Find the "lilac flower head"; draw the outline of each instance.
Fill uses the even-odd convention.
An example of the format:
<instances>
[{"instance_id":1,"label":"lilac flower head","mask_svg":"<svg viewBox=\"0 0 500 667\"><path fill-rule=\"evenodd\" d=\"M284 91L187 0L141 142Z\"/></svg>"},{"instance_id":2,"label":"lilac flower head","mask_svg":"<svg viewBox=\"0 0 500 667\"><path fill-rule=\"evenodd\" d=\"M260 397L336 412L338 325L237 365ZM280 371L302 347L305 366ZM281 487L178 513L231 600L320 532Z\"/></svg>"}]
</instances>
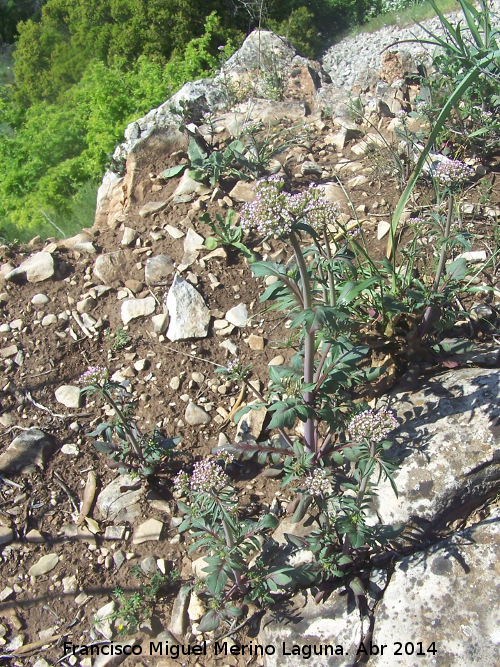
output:
<instances>
[{"instance_id":1,"label":"lilac flower head","mask_svg":"<svg viewBox=\"0 0 500 667\"><path fill-rule=\"evenodd\" d=\"M434 167L433 172L434 178L443 186L450 187L457 186L469 179L474 175L474 169L468 165L458 160L444 159L446 160L441 161Z\"/></svg>"},{"instance_id":2,"label":"lilac flower head","mask_svg":"<svg viewBox=\"0 0 500 667\"><path fill-rule=\"evenodd\" d=\"M92 385L97 385L102 386L108 379L109 375L108 371L105 367L97 366L92 366L87 369L80 377L78 381L79 383L87 386Z\"/></svg>"},{"instance_id":3,"label":"lilac flower head","mask_svg":"<svg viewBox=\"0 0 500 667\"><path fill-rule=\"evenodd\" d=\"M225 449L221 449L218 453L220 459L222 459L226 466L234 461L234 455L227 450Z\"/></svg>"},{"instance_id":4,"label":"lilac flower head","mask_svg":"<svg viewBox=\"0 0 500 667\"><path fill-rule=\"evenodd\" d=\"M323 188L311 184L308 189L300 193L292 194L283 192L284 180L277 175L258 181L254 189L256 194L255 201L245 204L241 212L241 227L245 230L255 230L259 235L281 237L289 234L297 223L303 222L309 225L316 231L321 231L325 225L336 223L341 211L339 205L325 198Z\"/></svg>"},{"instance_id":5,"label":"lilac flower head","mask_svg":"<svg viewBox=\"0 0 500 667\"><path fill-rule=\"evenodd\" d=\"M230 483L229 478L222 468L213 460L207 459L194 464L190 485L191 490L200 493L219 492Z\"/></svg>"},{"instance_id":6,"label":"lilac flower head","mask_svg":"<svg viewBox=\"0 0 500 667\"><path fill-rule=\"evenodd\" d=\"M329 493L331 489L330 482L325 471L321 468L316 468L310 475L306 476L304 483L307 493L313 496L318 496Z\"/></svg>"},{"instance_id":7,"label":"lilac flower head","mask_svg":"<svg viewBox=\"0 0 500 667\"><path fill-rule=\"evenodd\" d=\"M188 473L183 470L180 470L174 479L173 484L174 484L174 488L178 493L184 494L189 488L189 477Z\"/></svg>"},{"instance_id":8,"label":"lilac flower head","mask_svg":"<svg viewBox=\"0 0 500 667\"><path fill-rule=\"evenodd\" d=\"M294 221L287 209L287 194L282 192L284 185L284 180L278 176L272 176L266 179L259 180L254 187L255 195L255 200L244 205L241 211L240 223L243 230L254 230L260 235L267 236L271 235L284 236L291 232Z\"/></svg>"},{"instance_id":9,"label":"lilac flower head","mask_svg":"<svg viewBox=\"0 0 500 667\"><path fill-rule=\"evenodd\" d=\"M398 427L398 423L393 412L385 408L383 408L378 411L370 410L366 410L354 416L351 421L348 427L349 437L356 442L362 442L365 438L372 442L379 442L385 439L390 431Z\"/></svg>"}]
</instances>

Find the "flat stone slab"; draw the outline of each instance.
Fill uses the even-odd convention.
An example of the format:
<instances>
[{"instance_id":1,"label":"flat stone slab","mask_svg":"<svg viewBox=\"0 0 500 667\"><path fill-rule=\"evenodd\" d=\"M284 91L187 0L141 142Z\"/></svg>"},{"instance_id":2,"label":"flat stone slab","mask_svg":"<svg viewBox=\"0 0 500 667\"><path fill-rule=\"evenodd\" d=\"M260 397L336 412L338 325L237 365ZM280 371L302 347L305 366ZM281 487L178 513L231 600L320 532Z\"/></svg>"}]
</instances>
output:
<instances>
[{"instance_id":1,"label":"flat stone slab","mask_svg":"<svg viewBox=\"0 0 500 667\"><path fill-rule=\"evenodd\" d=\"M211 419L210 415L200 406L192 402L190 402L186 408L185 413L185 419L188 424L192 426L197 426L210 423Z\"/></svg>"},{"instance_id":2,"label":"flat stone slab","mask_svg":"<svg viewBox=\"0 0 500 667\"><path fill-rule=\"evenodd\" d=\"M28 571L29 575L35 577L40 576L49 572L53 570L57 565L59 561L59 556L54 553L42 556Z\"/></svg>"},{"instance_id":3,"label":"flat stone slab","mask_svg":"<svg viewBox=\"0 0 500 667\"><path fill-rule=\"evenodd\" d=\"M106 285L126 278L124 267L125 263L125 254L122 250L103 254L97 257L94 265L93 274Z\"/></svg>"},{"instance_id":4,"label":"flat stone slab","mask_svg":"<svg viewBox=\"0 0 500 667\"><path fill-rule=\"evenodd\" d=\"M125 474L119 476L104 488L100 493L96 502L96 507L102 519L119 523L135 519L140 513L140 507L139 502L142 496L142 488L137 488L137 478Z\"/></svg>"},{"instance_id":5,"label":"flat stone slab","mask_svg":"<svg viewBox=\"0 0 500 667\"><path fill-rule=\"evenodd\" d=\"M29 469L35 466L42 468L48 456L54 447L55 443L49 435L39 429L31 428L23 432L15 438L6 450L0 456L0 473L12 473Z\"/></svg>"},{"instance_id":6,"label":"flat stone slab","mask_svg":"<svg viewBox=\"0 0 500 667\"><path fill-rule=\"evenodd\" d=\"M55 397L57 401L66 407L71 408L78 408L80 405L81 393L79 387L72 385L63 385L55 391Z\"/></svg>"},{"instance_id":7,"label":"flat stone slab","mask_svg":"<svg viewBox=\"0 0 500 667\"><path fill-rule=\"evenodd\" d=\"M157 519L151 518L139 526L134 533L133 544L137 545L149 541L159 541L163 527L163 523Z\"/></svg>"},{"instance_id":8,"label":"flat stone slab","mask_svg":"<svg viewBox=\"0 0 500 667\"><path fill-rule=\"evenodd\" d=\"M394 666L417 667L424 665L440 665L448 667L463 667L467 665L497 665L500 652L500 588L497 583L500 572L500 513L497 509L496 515L427 549L401 560L397 565L381 600L376 607L373 640L376 645L387 644L391 652L370 657L369 664L378 667ZM417 642L422 642L423 652L435 641L436 655L428 653L423 657L416 657ZM394 655L394 641L401 642L403 648L401 657ZM406 643L415 647L415 655L405 655Z\"/></svg>"},{"instance_id":9,"label":"flat stone slab","mask_svg":"<svg viewBox=\"0 0 500 667\"><path fill-rule=\"evenodd\" d=\"M248 317L248 311L245 303L240 303L232 308L226 312L225 317L227 321L235 326L240 327L244 327L247 325Z\"/></svg>"},{"instance_id":10,"label":"flat stone slab","mask_svg":"<svg viewBox=\"0 0 500 667\"><path fill-rule=\"evenodd\" d=\"M500 477L500 462L498 455L500 439L500 427L496 425L500 416L499 397L499 369L466 368L447 372L425 382L417 391L394 392L387 403L397 412L401 426L395 434L396 442L387 453L401 463L393 475L400 496L396 497L388 481L383 481L378 485L375 507L382 524L411 523L425 529L465 516L486 499L498 492Z\"/></svg>"},{"instance_id":11,"label":"flat stone slab","mask_svg":"<svg viewBox=\"0 0 500 667\"><path fill-rule=\"evenodd\" d=\"M145 266L145 281L147 285L165 285L168 281L169 277L174 271L174 261L170 256L162 254L147 259Z\"/></svg>"},{"instance_id":12,"label":"flat stone slab","mask_svg":"<svg viewBox=\"0 0 500 667\"><path fill-rule=\"evenodd\" d=\"M147 316L152 314L155 312L156 302L153 296L149 296L141 299L126 299L122 302L121 309L121 317L122 321L125 325L134 319Z\"/></svg>"}]
</instances>

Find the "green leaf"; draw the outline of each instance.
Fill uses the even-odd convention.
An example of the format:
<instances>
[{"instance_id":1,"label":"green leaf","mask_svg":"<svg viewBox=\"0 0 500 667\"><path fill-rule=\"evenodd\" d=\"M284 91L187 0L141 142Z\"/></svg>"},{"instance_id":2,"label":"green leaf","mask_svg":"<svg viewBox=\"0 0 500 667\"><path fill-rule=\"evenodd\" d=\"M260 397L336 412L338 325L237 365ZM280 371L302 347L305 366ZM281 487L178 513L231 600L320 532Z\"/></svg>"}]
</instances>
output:
<instances>
[{"instance_id":1,"label":"green leaf","mask_svg":"<svg viewBox=\"0 0 500 667\"><path fill-rule=\"evenodd\" d=\"M218 240L214 237L207 237L205 240L204 244L207 249L211 251L217 248L219 244Z\"/></svg>"},{"instance_id":2,"label":"green leaf","mask_svg":"<svg viewBox=\"0 0 500 667\"><path fill-rule=\"evenodd\" d=\"M113 447L105 443L98 441L93 441L92 443L97 451L99 451L99 452L107 455L113 451Z\"/></svg>"},{"instance_id":3,"label":"green leaf","mask_svg":"<svg viewBox=\"0 0 500 667\"><path fill-rule=\"evenodd\" d=\"M265 530L263 529L274 530L278 526L279 522L276 516L272 514L267 514L259 520L256 526L256 530Z\"/></svg>"},{"instance_id":4,"label":"green leaf","mask_svg":"<svg viewBox=\"0 0 500 667\"><path fill-rule=\"evenodd\" d=\"M311 496L305 495L301 499L298 506L293 515L291 521L293 523L297 523L301 521L304 517L309 507L313 500Z\"/></svg>"},{"instance_id":5,"label":"green leaf","mask_svg":"<svg viewBox=\"0 0 500 667\"><path fill-rule=\"evenodd\" d=\"M467 261L463 258L458 258L449 264L446 268L446 274L449 280L459 281L464 279L466 275L467 271Z\"/></svg>"},{"instance_id":6,"label":"green leaf","mask_svg":"<svg viewBox=\"0 0 500 667\"><path fill-rule=\"evenodd\" d=\"M216 630L219 626L220 622L220 618L218 613L214 610L210 610L203 616L198 627L201 632L208 632Z\"/></svg>"},{"instance_id":7,"label":"green leaf","mask_svg":"<svg viewBox=\"0 0 500 667\"><path fill-rule=\"evenodd\" d=\"M177 165L162 171L160 175L164 178L168 179L176 176L186 169L188 165L187 164L183 164L181 165Z\"/></svg>"},{"instance_id":8,"label":"green leaf","mask_svg":"<svg viewBox=\"0 0 500 667\"><path fill-rule=\"evenodd\" d=\"M193 137L191 137L188 148L188 153L191 164L195 161L203 161L208 156L201 149Z\"/></svg>"},{"instance_id":9,"label":"green leaf","mask_svg":"<svg viewBox=\"0 0 500 667\"><path fill-rule=\"evenodd\" d=\"M205 582L210 591L214 596L218 596L224 589L228 579L228 570L226 561L218 557L214 557L210 558L206 558L206 562L215 561L211 563L209 568L205 568L205 571L209 570L210 574L206 578Z\"/></svg>"},{"instance_id":10,"label":"green leaf","mask_svg":"<svg viewBox=\"0 0 500 667\"><path fill-rule=\"evenodd\" d=\"M359 294L367 289L376 282L380 282L381 278L379 275L374 275L360 282L349 281L345 284L340 293L337 300L337 304L347 304L354 300Z\"/></svg>"},{"instance_id":11,"label":"green leaf","mask_svg":"<svg viewBox=\"0 0 500 667\"><path fill-rule=\"evenodd\" d=\"M363 584L359 578L357 577L356 577L350 581L349 586L353 592L357 597L365 595L365 590Z\"/></svg>"},{"instance_id":12,"label":"green leaf","mask_svg":"<svg viewBox=\"0 0 500 667\"><path fill-rule=\"evenodd\" d=\"M272 581L279 587L285 587L289 585L292 581L292 577L282 571L278 571L268 575L267 582Z\"/></svg>"}]
</instances>

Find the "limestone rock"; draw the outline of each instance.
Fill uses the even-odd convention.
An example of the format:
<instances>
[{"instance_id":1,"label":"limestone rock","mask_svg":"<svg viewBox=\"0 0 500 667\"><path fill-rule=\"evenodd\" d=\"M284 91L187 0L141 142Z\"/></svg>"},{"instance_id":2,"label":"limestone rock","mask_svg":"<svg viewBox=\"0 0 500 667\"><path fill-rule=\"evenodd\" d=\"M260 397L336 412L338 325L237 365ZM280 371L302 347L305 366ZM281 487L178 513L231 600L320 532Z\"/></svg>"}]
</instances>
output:
<instances>
[{"instance_id":1,"label":"limestone rock","mask_svg":"<svg viewBox=\"0 0 500 667\"><path fill-rule=\"evenodd\" d=\"M493 665L497 663L500 649L498 630L500 626L500 589L498 583L500 540L500 524L496 515L429 548L402 559L396 566L382 599L376 607L373 642L379 644L393 637L405 647L407 642L421 641L424 651L434 642L438 652L435 657L429 654L429 660L448 667L461 667L465 665ZM390 666L418 667L426 658L404 655L400 657L391 655ZM369 663L377 667L384 667L388 664L386 656L371 656Z\"/></svg>"},{"instance_id":2,"label":"limestone rock","mask_svg":"<svg viewBox=\"0 0 500 667\"><path fill-rule=\"evenodd\" d=\"M42 293L38 293L33 296L31 300L31 303L39 307L44 305L50 301L50 298L46 295Z\"/></svg>"},{"instance_id":3,"label":"limestone rock","mask_svg":"<svg viewBox=\"0 0 500 667\"><path fill-rule=\"evenodd\" d=\"M251 202L255 200L255 193L254 191L255 181L250 182L244 181L238 181L229 194L232 199L238 202Z\"/></svg>"},{"instance_id":4,"label":"limestone rock","mask_svg":"<svg viewBox=\"0 0 500 667\"><path fill-rule=\"evenodd\" d=\"M264 349L264 339L262 336L254 335L256 334L251 334L246 341L250 348L252 350L256 351L260 351Z\"/></svg>"},{"instance_id":5,"label":"limestone rock","mask_svg":"<svg viewBox=\"0 0 500 667\"><path fill-rule=\"evenodd\" d=\"M154 315L151 319L153 326L153 331L158 335L162 334L166 331L169 321L169 317L168 313L163 313L158 315Z\"/></svg>"},{"instance_id":6,"label":"limestone rock","mask_svg":"<svg viewBox=\"0 0 500 667\"><path fill-rule=\"evenodd\" d=\"M115 648L113 655L103 654L98 655L92 664L92 667L118 667L127 657L128 651L131 649L126 648L127 653L124 652L126 647L132 646L136 644L136 639L132 637L123 642L118 642L114 641L113 644ZM121 652L118 652L118 647L121 647Z\"/></svg>"},{"instance_id":7,"label":"limestone rock","mask_svg":"<svg viewBox=\"0 0 500 667\"><path fill-rule=\"evenodd\" d=\"M183 637L187 631L188 625L188 617L187 612L190 600L191 588L188 586L182 586L174 602L170 623L168 627L169 631L176 637Z\"/></svg>"},{"instance_id":8,"label":"limestone rock","mask_svg":"<svg viewBox=\"0 0 500 667\"><path fill-rule=\"evenodd\" d=\"M355 654L363 635L369 630L369 618L361 616L356 604L350 604L350 597L339 590L332 592L327 601L317 605L310 592L300 593L290 601L276 605L263 616L258 637L258 644L276 646L275 654L264 656L264 667L298 667L302 662L300 656L283 654L282 645L286 644L286 652L290 654L292 645L316 647L327 644L342 646L344 655L314 655L314 667L352 667ZM283 619L293 619L292 623Z\"/></svg>"},{"instance_id":9,"label":"limestone rock","mask_svg":"<svg viewBox=\"0 0 500 667\"><path fill-rule=\"evenodd\" d=\"M172 258L167 255L162 254L147 259L145 266L145 280L146 284L151 286L158 285L165 285L167 282L169 277L174 271L174 262Z\"/></svg>"},{"instance_id":10,"label":"limestone rock","mask_svg":"<svg viewBox=\"0 0 500 667\"><path fill-rule=\"evenodd\" d=\"M387 480L381 481L378 487L375 507L382 523L389 524L416 522L423 530L466 515L490 496L497 493L500 476L500 462L497 455L500 438L498 423L500 412L497 406L499 386L498 369L467 368L451 371L431 379L411 393L395 390L389 398L390 407L396 411L402 424L396 433L397 442L388 451L388 455L401 462L393 476L400 496L396 498Z\"/></svg>"},{"instance_id":11,"label":"limestone rock","mask_svg":"<svg viewBox=\"0 0 500 667\"><path fill-rule=\"evenodd\" d=\"M19 350L18 346L15 344L11 344L13 345L10 345L0 349L0 355L3 359L7 359L16 356Z\"/></svg>"},{"instance_id":12,"label":"limestone rock","mask_svg":"<svg viewBox=\"0 0 500 667\"><path fill-rule=\"evenodd\" d=\"M390 223L389 222L384 220L380 220L378 223L377 230L377 239L380 240L388 233L391 227Z\"/></svg>"},{"instance_id":13,"label":"limestone rock","mask_svg":"<svg viewBox=\"0 0 500 667\"><path fill-rule=\"evenodd\" d=\"M178 276L176 276L166 298L166 305L170 318L169 327L167 333L167 337L172 341L194 338L206 338L208 331L208 327L210 320L210 312L198 291L189 283Z\"/></svg>"},{"instance_id":14,"label":"limestone rock","mask_svg":"<svg viewBox=\"0 0 500 667\"><path fill-rule=\"evenodd\" d=\"M35 577L40 576L49 572L54 569L57 565L59 561L59 556L54 553L42 556L28 571L29 575Z\"/></svg>"},{"instance_id":15,"label":"limestone rock","mask_svg":"<svg viewBox=\"0 0 500 667\"><path fill-rule=\"evenodd\" d=\"M55 391L55 397L57 401L66 407L71 408L78 408L80 405L80 388L72 385L63 385Z\"/></svg>"},{"instance_id":16,"label":"limestone rock","mask_svg":"<svg viewBox=\"0 0 500 667\"><path fill-rule=\"evenodd\" d=\"M100 493L96 502L96 508L102 519L106 521L113 521L117 523L121 523L127 521L131 521L140 515L140 507L139 502L142 496L142 487L137 488L137 478L127 474L119 476L104 488Z\"/></svg>"},{"instance_id":17,"label":"limestone rock","mask_svg":"<svg viewBox=\"0 0 500 667\"><path fill-rule=\"evenodd\" d=\"M112 601L97 610L94 620L94 628L106 639L111 640L113 636L112 622L109 618L116 608L116 601Z\"/></svg>"},{"instance_id":18,"label":"limestone rock","mask_svg":"<svg viewBox=\"0 0 500 667\"><path fill-rule=\"evenodd\" d=\"M155 312L156 302L154 297L150 296L142 299L126 299L122 302L121 309L121 317L124 324L128 324L131 320L150 315Z\"/></svg>"},{"instance_id":19,"label":"limestone rock","mask_svg":"<svg viewBox=\"0 0 500 667\"><path fill-rule=\"evenodd\" d=\"M256 440L259 438L267 413L265 406L263 406L255 410L251 410L242 416L239 421L237 427L236 442L240 442L247 439L250 437Z\"/></svg>"},{"instance_id":20,"label":"limestone rock","mask_svg":"<svg viewBox=\"0 0 500 667\"><path fill-rule=\"evenodd\" d=\"M121 245L128 246L135 242L139 235L139 233L133 228L125 226L123 230L123 235L121 241Z\"/></svg>"},{"instance_id":21,"label":"limestone rock","mask_svg":"<svg viewBox=\"0 0 500 667\"><path fill-rule=\"evenodd\" d=\"M7 544L11 542L13 540L14 536L14 531L10 527L2 525L0 525L0 545Z\"/></svg>"},{"instance_id":22,"label":"limestone rock","mask_svg":"<svg viewBox=\"0 0 500 667\"><path fill-rule=\"evenodd\" d=\"M57 318L55 314L51 313L44 316L41 321L41 326L46 327L54 325L57 323Z\"/></svg>"},{"instance_id":23,"label":"limestone rock","mask_svg":"<svg viewBox=\"0 0 500 667\"><path fill-rule=\"evenodd\" d=\"M246 306L244 303L240 303L229 310L225 315L225 319L229 322L235 326L240 327L245 327L247 323L248 319L248 311Z\"/></svg>"},{"instance_id":24,"label":"limestone rock","mask_svg":"<svg viewBox=\"0 0 500 667\"><path fill-rule=\"evenodd\" d=\"M303 176L310 175L321 176L323 170L321 166L316 163L312 161L308 160L303 162L301 166L301 173Z\"/></svg>"},{"instance_id":25,"label":"limestone rock","mask_svg":"<svg viewBox=\"0 0 500 667\"><path fill-rule=\"evenodd\" d=\"M191 253L205 248L204 243L204 238L199 234L192 229L188 229L183 245L185 253Z\"/></svg>"},{"instance_id":26,"label":"limestone rock","mask_svg":"<svg viewBox=\"0 0 500 667\"><path fill-rule=\"evenodd\" d=\"M207 194L210 190L200 182L193 179L189 174L189 170L186 170L181 178L177 187L173 194L174 198L186 196L189 197L188 201L196 194Z\"/></svg>"},{"instance_id":27,"label":"limestone rock","mask_svg":"<svg viewBox=\"0 0 500 667\"><path fill-rule=\"evenodd\" d=\"M165 208L167 204L164 200L159 202L149 202L142 206L139 211L139 215L144 218L146 218L154 214L159 212Z\"/></svg>"},{"instance_id":28,"label":"limestone rock","mask_svg":"<svg viewBox=\"0 0 500 667\"><path fill-rule=\"evenodd\" d=\"M116 251L99 255L95 262L93 271L94 275L105 284L110 284L128 277L124 268L125 260L125 256L124 251Z\"/></svg>"},{"instance_id":29,"label":"limestone rock","mask_svg":"<svg viewBox=\"0 0 500 667\"><path fill-rule=\"evenodd\" d=\"M210 423L211 419L210 415L201 407L192 402L190 402L187 407L185 413L185 419L188 424L192 426L197 426Z\"/></svg>"},{"instance_id":30,"label":"limestone rock","mask_svg":"<svg viewBox=\"0 0 500 667\"><path fill-rule=\"evenodd\" d=\"M10 272L5 277L6 280L14 280L18 277L25 276L27 281L31 283L41 282L50 278L54 275L54 261L52 255L49 253L41 251L31 256L20 264L17 268Z\"/></svg>"},{"instance_id":31,"label":"limestone rock","mask_svg":"<svg viewBox=\"0 0 500 667\"><path fill-rule=\"evenodd\" d=\"M133 544L137 545L147 541L159 541L163 527L163 523L157 519L151 518L139 526L134 533Z\"/></svg>"},{"instance_id":32,"label":"limestone rock","mask_svg":"<svg viewBox=\"0 0 500 667\"><path fill-rule=\"evenodd\" d=\"M6 450L0 456L0 473L11 473L23 470L27 471L34 466L42 468L46 459L53 449L55 444L51 436L40 430L35 428L31 428L23 432L15 438Z\"/></svg>"}]
</instances>

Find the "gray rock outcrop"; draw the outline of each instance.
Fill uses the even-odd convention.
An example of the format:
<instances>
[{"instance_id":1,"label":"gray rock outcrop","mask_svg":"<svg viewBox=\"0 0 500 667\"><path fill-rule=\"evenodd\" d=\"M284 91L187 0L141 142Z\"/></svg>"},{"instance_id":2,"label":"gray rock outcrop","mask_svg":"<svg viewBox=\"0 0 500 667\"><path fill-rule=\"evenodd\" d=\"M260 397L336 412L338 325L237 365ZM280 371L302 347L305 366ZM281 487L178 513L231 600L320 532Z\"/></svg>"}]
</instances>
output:
<instances>
[{"instance_id":1,"label":"gray rock outcrop","mask_svg":"<svg viewBox=\"0 0 500 667\"><path fill-rule=\"evenodd\" d=\"M497 662L500 649L500 587L493 582L500 571L500 515L498 511L488 519L435 545L423 552L418 552L399 561L381 600L376 608L373 641L376 645L389 644L389 654L373 656L368 663L376 667L396 666L416 667L426 663L449 667L468 665L493 665ZM399 656L394 654L394 641L403 644ZM417 655L418 642L422 642L423 657ZM437 652L433 654L426 652L433 642ZM414 655L408 654L414 646Z\"/></svg>"},{"instance_id":2,"label":"gray rock outcrop","mask_svg":"<svg viewBox=\"0 0 500 667\"><path fill-rule=\"evenodd\" d=\"M393 476L400 496L396 498L388 480L379 484L375 508L383 524L412 523L425 530L467 515L489 497L493 496L500 485L500 460L498 455L500 442L499 373L497 369L468 368L450 371L429 380L418 391L393 393L387 402L397 413L402 424L397 433L397 442L387 453L401 463Z\"/></svg>"}]
</instances>

